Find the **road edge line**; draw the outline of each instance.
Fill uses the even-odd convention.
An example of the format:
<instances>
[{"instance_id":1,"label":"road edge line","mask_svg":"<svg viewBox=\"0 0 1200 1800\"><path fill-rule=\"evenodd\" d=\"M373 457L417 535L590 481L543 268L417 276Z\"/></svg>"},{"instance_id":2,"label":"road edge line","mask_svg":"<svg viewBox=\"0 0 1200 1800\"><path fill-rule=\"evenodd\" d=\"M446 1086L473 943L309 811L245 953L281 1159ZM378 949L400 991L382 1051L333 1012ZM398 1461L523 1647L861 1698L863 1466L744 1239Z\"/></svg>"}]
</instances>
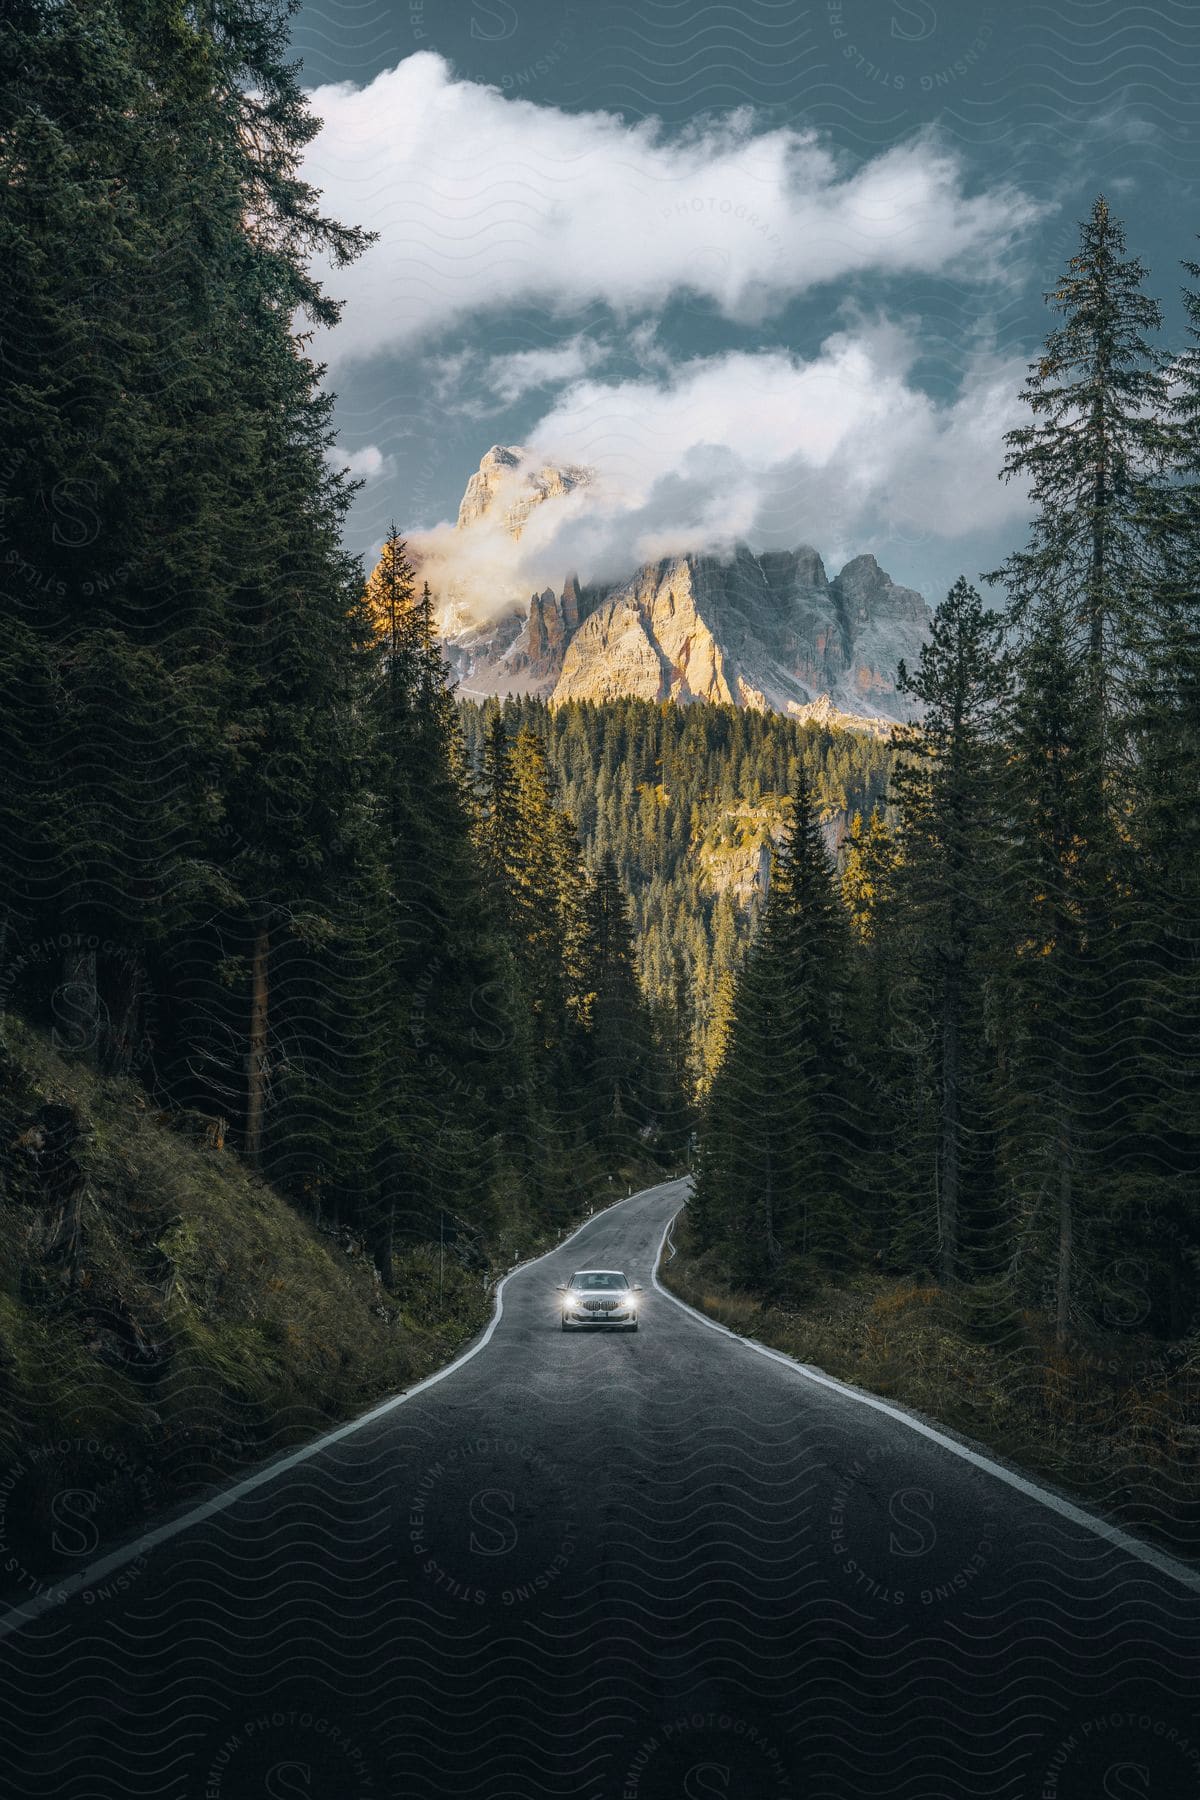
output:
<instances>
[{"instance_id":1,"label":"road edge line","mask_svg":"<svg viewBox=\"0 0 1200 1800\"><path fill-rule=\"evenodd\" d=\"M667 1221L652 1267L652 1281L656 1290L698 1322L754 1352L785 1365L808 1380L893 1419L1077 1525L1109 1544L1173 1579L1195 1593L1200 1593L1200 1573L1106 1520L929 1425L912 1414L864 1390L854 1388L788 1355L715 1321L674 1294L658 1279L662 1253L679 1212Z\"/></svg>"},{"instance_id":2,"label":"road edge line","mask_svg":"<svg viewBox=\"0 0 1200 1800\"><path fill-rule=\"evenodd\" d=\"M595 1210L558 1243L510 1268L495 1286L493 1317L468 1349L415 1384L313 1440L275 1458L199 1504L124 1543L82 1571L48 1587L47 1591L0 1618L0 1640L25 1627L169 1540L225 1510L244 1495L263 1486L322 1451L389 1414L457 1371L487 1347L503 1315L503 1290L512 1277L565 1247L596 1220L681 1178L676 1175Z\"/></svg>"}]
</instances>

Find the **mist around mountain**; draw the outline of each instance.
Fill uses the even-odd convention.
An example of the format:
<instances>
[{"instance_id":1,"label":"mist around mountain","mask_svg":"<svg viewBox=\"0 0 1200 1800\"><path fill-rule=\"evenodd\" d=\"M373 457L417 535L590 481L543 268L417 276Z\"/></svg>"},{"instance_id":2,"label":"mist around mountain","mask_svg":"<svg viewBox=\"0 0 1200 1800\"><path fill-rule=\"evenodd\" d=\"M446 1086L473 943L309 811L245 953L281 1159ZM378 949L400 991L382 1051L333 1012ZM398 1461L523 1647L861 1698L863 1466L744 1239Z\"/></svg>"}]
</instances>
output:
<instances>
[{"instance_id":1,"label":"mist around mountain","mask_svg":"<svg viewBox=\"0 0 1200 1800\"><path fill-rule=\"evenodd\" d=\"M912 705L896 690L897 665L915 660L928 636L930 611L920 593L896 583L870 552L858 555L832 577L813 546L757 551L743 543L677 548L613 581L569 571L525 597L513 591L527 568L546 567L561 536L573 544L590 505L603 505L587 468L548 462L522 447L494 445L467 484L455 526L414 544L438 600L445 650L463 698L506 696L601 702L624 698L727 704L787 714L805 722L859 724L882 732L912 717Z\"/></svg>"}]
</instances>

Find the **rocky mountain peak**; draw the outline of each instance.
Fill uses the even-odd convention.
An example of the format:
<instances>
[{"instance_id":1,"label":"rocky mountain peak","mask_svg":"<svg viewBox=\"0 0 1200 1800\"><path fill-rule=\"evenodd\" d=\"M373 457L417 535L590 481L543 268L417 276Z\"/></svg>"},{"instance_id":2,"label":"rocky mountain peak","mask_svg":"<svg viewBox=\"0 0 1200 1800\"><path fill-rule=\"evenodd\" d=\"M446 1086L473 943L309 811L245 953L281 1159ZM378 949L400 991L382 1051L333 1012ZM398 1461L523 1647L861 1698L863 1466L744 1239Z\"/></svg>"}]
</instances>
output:
<instances>
[{"instance_id":1,"label":"rocky mountain peak","mask_svg":"<svg viewBox=\"0 0 1200 1800\"><path fill-rule=\"evenodd\" d=\"M524 451L494 444L482 457L477 472L469 478L458 512L457 525L458 530L467 529L488 513L505 476L519 468Z\"/></svg>"},{"instance_id":2,"label":"rocky mountain peak","mask_svg":"<svg viewBox=\"0 0 1200 1800\"><path fill-rule=\"evenodd\" d=\"M860 625L886 614L915 621L924 619L928 610L923 598L913 590L898 586L881 567L873 553L863 553L848 562L832 584L852 624Z\"/></svg>"},{"instance_id":3,"label":"rocky mountain peak","mask_svg":"<svg viewBox=\"0 0 1200 1800\"><path fill-rule=\"evenodd\" d=\"M586 586L570 573L558 594L549 586L531 596L526 613L513 596L491 626L470 626L464 614L447 635L447 652L464 694L539 694L556 701L601 701L627 696L656 700L705 701L784 712L813 723L886 730L910 711L895 685L898 661L915 661L929 629L929 611L920 593L896 584L869 552L855 557L831 580L819 553L812 545L760 552L740 543L729 554L680 553L644 565L616 586ZM589 484L587 469L541 462L522 446L493 445L468 483L457 521L460 531L494 519L516 540L534 508Z\"/></svg>"},{"instance_id":4,"label":"rocky mountain peak","mask_svg":"<svg viewBox=\"0 0 1200 1800\"><path fill-rule=\"evenodd\" d=\"M824 592L828 586L828 579L823 561L816 549L808 545L802 545L790 550L774 550L760 553L756 559L770 588L796 588Z\"/></svg>"},{"instance_id":5,"label":"rocky mountain peak","mask_svg":"<svg viewBox=\"0 0 1200 1800\"><path fill-rule=\"evenodd\" d=\"M524 446L493 445L484 455L475 474L470 477L459 508L456 528L466 531L486 518L499 516L508 535L518 540L533 508L548 500L562 497L589 482L591 473L583 467L538 462Z\"/></svg>"}]
</instances>

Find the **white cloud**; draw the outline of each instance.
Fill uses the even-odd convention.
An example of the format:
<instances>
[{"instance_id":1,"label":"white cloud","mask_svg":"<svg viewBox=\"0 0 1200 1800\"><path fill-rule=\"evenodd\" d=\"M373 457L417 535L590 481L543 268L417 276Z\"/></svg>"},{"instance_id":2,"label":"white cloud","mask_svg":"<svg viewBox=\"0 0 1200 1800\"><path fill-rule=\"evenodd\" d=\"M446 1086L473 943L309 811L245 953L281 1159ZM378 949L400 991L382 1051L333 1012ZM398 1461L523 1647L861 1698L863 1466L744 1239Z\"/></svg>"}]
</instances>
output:
<instances>
[{"instance_id":1,"label":"white cloud","mask_svg":"<svg viewBox=\"0 0 1200 1800\"><path fill-rule=\"evenodd\" d=\"M669 371L673 365L672 353L660 339L658 321L648 318L636 326L627 334L626 347L640 368L646 371Z\"/></svg>"},{"instance_id":2,"label":"white cloud","mask_svg":"<svg viewBox=\"0 0 1200 1800\"><path fill-rule=\"evenodd\" d=\"M687 550L724 550L740 539L758 548L813 543L834 566L867 548L935 541L958 546L965 559L969 543L1024 520L1027 499L1021 484L998 481L1003 435L1018 419L1025 362L986 351L973 356L952 399L935 400L910 378L918 347L914 333L885 320L836 333L807 362L781 351L737 352L683 362L668 373L611 383L581 380L561 396L526 438L532 468L547 462L585 465L594 472L591 486L534 508L518 543L487 522L461 533L448 524L414 535L415 546L437 569L441 593L460 592L480 615L577 571L584 580L621 578L643 561Z\"/></svg>"},{"instance_id":3,"label":"white cloud","mask_svg":"<svg viewBox=\"0 0 1200 1800\"><path fill-rule=\"evenodd\" d=\"M498 89L456 79L442 57L422 51L360 89L348 83L316 89L312 106L325 125L306 156L304 172L335 216L371 225L381 238L351 270L331 276L332 291L347 296L343 321L321 353L341 361L363 358L452 326L468 315L531 301L560 314L603 301L625 316L658 308L673 294L695 292L733 319L750 322L776 311L795 293L856 275L949 272L971 279L1001 272L1015 236L1040 214L1034 201L1008 184L969 195L960 157L928 133L914 137L855 167L839 159L815 130L762 127L749 107L672 136L653 118L632 124L605 112L569 112L503 96Z\"/></svg>"},{"instance_id":4,"label":"white cloud","mask_svg":"<svg viewBox=\"0 0 1200 1800\"><path fill-rule=\"evenodd\" d=\"M545 386L566 384L593 370L607 358L608 350L593 338L578 333L562 345L512 353L491 358L482 372L482 379L498 399L505 404L512 403L526 393Z\"/></svg>"},{"instance_id":5,"label":"white cloud","mask_svg":"<svg viewBox=\"0 0 1200 1800\"><path fill-rule=\"evenodd\" d=\"M482 419L495 412L497 402L508 406L540 388L563 386L598 368L612 355L612 347L580 332L559 344L490 356L471 344L457 351L423 359L420 375L443 414Z\"/></svg>"},{"instance_id":6,"label":"white cloud","mask_svg":"<svg viewBox=\"0 0 1200 1800\"><path fill-rule=\"evenodd\" d=\"M353 451L347 451L336 445L327 450L327 459L333 467L345 469L353 479L360 479L370 483L386 476L391 476L395 471L394 458L384 454L375 444L369 444Z\"/></svg>"}]
</instances>

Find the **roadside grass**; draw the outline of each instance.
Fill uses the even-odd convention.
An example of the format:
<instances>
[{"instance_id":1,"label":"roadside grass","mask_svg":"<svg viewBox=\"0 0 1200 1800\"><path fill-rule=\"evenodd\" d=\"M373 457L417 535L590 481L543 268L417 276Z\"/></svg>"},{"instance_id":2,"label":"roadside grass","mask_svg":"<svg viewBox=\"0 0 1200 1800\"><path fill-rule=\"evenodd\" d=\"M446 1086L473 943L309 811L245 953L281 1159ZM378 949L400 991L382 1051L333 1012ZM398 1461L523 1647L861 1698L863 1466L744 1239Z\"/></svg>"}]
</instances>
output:
<instances>
[{"instance_id":1,"label":"roadside grass","mask_svg":"<svg viewBox=\"0 0 1200 1800\"><path fill-rule=\"evenodd\" d=\"M1121 1334L1082 1333L1060 1347L1049 1324L1036 1314L1015 1308L1005 1290L951 1292L934 1283L864 1272L839 1283L808 1273L794 1301L767 1303L726 1280L717 1253L696 1254L684 1214L672 1232L677 1255L663 1257L659 1279L683 1300L724 1325L845 1382L897 1402L977 1443L1030 1474L1040 1475L1122 1525L1141 1531L1182 1556L1200 1556L1200 1340L1170 1342Z\"/></svg>"},{"instance_id":2,"label":"roadside grass","mask_svg":"<svg viewBox=\"0 0 1200 1800\"><path fill-rule=\"evenodd\" d=\"M537 1225L515 1200L468 1260L424 1241L400 1247L386 1285L357 1233L307 1219L191 1116L162 1114L137 1083L104 1079L9 1015L0 1044L0 1597L36 1592L77 1555L135 1527L144 1518L355 1415L449 1361L492 1315L494 1279L513 1263L553 1247L565 1225ZM576 1223L588 1208L662 1173L631 1166L588 1184L585 1170L564 1200ZM55 1154L55 1129L63 1131L69 1154Z\"/></svg>"}]
</instances>

